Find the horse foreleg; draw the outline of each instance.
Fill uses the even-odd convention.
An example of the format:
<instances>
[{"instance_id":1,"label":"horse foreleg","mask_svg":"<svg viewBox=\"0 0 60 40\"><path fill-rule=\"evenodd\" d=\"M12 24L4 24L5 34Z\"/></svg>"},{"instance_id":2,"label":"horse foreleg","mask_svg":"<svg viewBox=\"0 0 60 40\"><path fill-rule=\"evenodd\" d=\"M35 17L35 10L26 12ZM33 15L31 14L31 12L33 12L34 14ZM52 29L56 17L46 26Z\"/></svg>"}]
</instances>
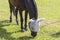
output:
<instances>
[{"instance_id":1,"label":"horse foreleg","mask_svg":"<svg viewBox=\"0 0 60 40\"><path fill-rule=\"evenodd\" d=\"M27 21L28 11L25 11L25 29L27 32Z\"/></svg>"},{"instance_id":2,"label":"horse foreleg","mask_svg":"<svg viewBox=\"0 0 60 40\"><path fill-rule=\"evenodd\" d=\"M25 31L23 26L23 22L22 11L19 10L20 17L21 27L21 32L24 32Z\"/></svg>"}]
</instances>

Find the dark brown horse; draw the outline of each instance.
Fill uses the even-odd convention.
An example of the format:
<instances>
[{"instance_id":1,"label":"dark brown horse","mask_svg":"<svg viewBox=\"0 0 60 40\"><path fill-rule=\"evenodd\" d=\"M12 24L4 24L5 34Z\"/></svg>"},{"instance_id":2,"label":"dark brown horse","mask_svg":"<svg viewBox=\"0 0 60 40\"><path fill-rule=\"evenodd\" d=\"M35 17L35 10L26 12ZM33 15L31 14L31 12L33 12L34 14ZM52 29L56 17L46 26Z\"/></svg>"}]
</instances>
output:
<instances>
[{"instance_id":1,"label":"dark brown horse","mask_svg":"<svg viewBox=\"0 0 60 40\"><path fill-rule=\"evenodd\" d=\"M38 12L37 14L37 9L36 5L35 0L9 0L10 10L10 22L12 22L12 11L14 15L15 15L17 24L18 24L18 17L17 19L18 9L19 11L21 24L21 29L22 31L27 30L27 17L29 11L29 15L30 19L34 18L32 19L36 21L37 19L38 14L37 16ZM22 13L24 9L25 11L25 27L23 27L23 20ZM31 32L32 36L36 36L37 32L35 32L31 30ZM34 34L33 35L33 33L34 33Z\"/></svg>"}]
</instances>

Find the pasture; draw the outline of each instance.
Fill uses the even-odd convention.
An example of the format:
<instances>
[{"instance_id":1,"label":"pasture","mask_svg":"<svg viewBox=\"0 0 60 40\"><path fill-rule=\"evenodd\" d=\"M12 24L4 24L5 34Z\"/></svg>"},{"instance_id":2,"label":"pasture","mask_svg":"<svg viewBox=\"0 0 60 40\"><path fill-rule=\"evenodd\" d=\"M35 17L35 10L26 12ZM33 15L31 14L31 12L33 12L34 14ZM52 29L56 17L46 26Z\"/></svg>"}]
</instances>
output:
<instances>
[{"instance_id":1,"label":"pasture","mask_svg":"<svg viewBox=\"0 0 60 40\"><path fill-rule=\"evenodd\" d=\"M38 32L38 35L35 38L32 38L30 34L30 31L28 27L28 31L25 32L23 33L20 32L20 26L16 25L16 22L15 22L15 17L13 16L13 22L12 23L9 22L9 16L10 16L10 12L9 12L9 5L8 5L8 0L0 0L0 40L60 40L60 0L36 0L36 3L37 3L37 8L38 8L38 16L39 18L46 18L46 20L44 22L41 22L41 25L40 25L40 31ZM24 12L23 12L23 16L24 16ZM29 17L28 20L29 20ZM19 16L18 16L19 17ZM20 18L19 19L20 19Z\"/></svg>"}]
</instances>

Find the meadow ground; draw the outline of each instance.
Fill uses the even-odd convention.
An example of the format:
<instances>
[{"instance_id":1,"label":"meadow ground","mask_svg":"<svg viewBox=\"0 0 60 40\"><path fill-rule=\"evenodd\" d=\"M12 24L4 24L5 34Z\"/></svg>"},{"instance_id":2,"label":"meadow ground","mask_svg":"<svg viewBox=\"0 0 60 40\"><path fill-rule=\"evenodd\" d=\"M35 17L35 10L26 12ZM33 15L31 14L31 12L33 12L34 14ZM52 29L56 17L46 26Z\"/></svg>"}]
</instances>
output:
<instances>
[{"instance_id":1,"label":"meadow ground","mask_svg":"<svg viewBox=\"0 0 60 40\"><path fill-rule=\"evenodd\" d=\"M30 30L28 28L28 31L23 33L20 32L20 26L16 25L15 18L13 15L13 21L11 24L9 21L9 14L10 16L9 9L8 0L0 0L0 40L60 40L60 0L36 0L38 11L38 16L39 18L43 18L43 17L47 19L43 22L41 22L40 31L39 31L37 36L34 38L32 38L30 34ZM23 13L23 15L24 15L24 14Z\"/></svg>"}]
</instances>

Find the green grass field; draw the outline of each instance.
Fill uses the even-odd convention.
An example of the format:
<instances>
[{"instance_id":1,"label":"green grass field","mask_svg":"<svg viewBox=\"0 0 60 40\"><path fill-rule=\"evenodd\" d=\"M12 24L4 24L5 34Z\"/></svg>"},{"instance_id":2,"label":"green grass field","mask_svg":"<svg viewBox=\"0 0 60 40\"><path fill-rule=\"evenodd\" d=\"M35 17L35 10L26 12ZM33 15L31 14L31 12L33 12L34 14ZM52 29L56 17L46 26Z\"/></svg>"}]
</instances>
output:
<instances>
[{"instance_id":1,"label":"green grass field","mask_svg":"<svg viewBox=\"0 0 60 40\"><path fill-rule=\"evenodd\" d=\"M43 18L43 17L47 19L43 22L41 22L40 31L39 31L37 36L34 38L32 38L30 34L30 30L26 31L28 32L21 33L20 30L20 26L16 25L15 18L13 15L13 21L11 24L9 21L9 16L10 14L9 9L8 0L0 0L0 40L60 40L60 0L36 0L38 11L38 16L39 18Z\"/></svg>"}]
</instances>

